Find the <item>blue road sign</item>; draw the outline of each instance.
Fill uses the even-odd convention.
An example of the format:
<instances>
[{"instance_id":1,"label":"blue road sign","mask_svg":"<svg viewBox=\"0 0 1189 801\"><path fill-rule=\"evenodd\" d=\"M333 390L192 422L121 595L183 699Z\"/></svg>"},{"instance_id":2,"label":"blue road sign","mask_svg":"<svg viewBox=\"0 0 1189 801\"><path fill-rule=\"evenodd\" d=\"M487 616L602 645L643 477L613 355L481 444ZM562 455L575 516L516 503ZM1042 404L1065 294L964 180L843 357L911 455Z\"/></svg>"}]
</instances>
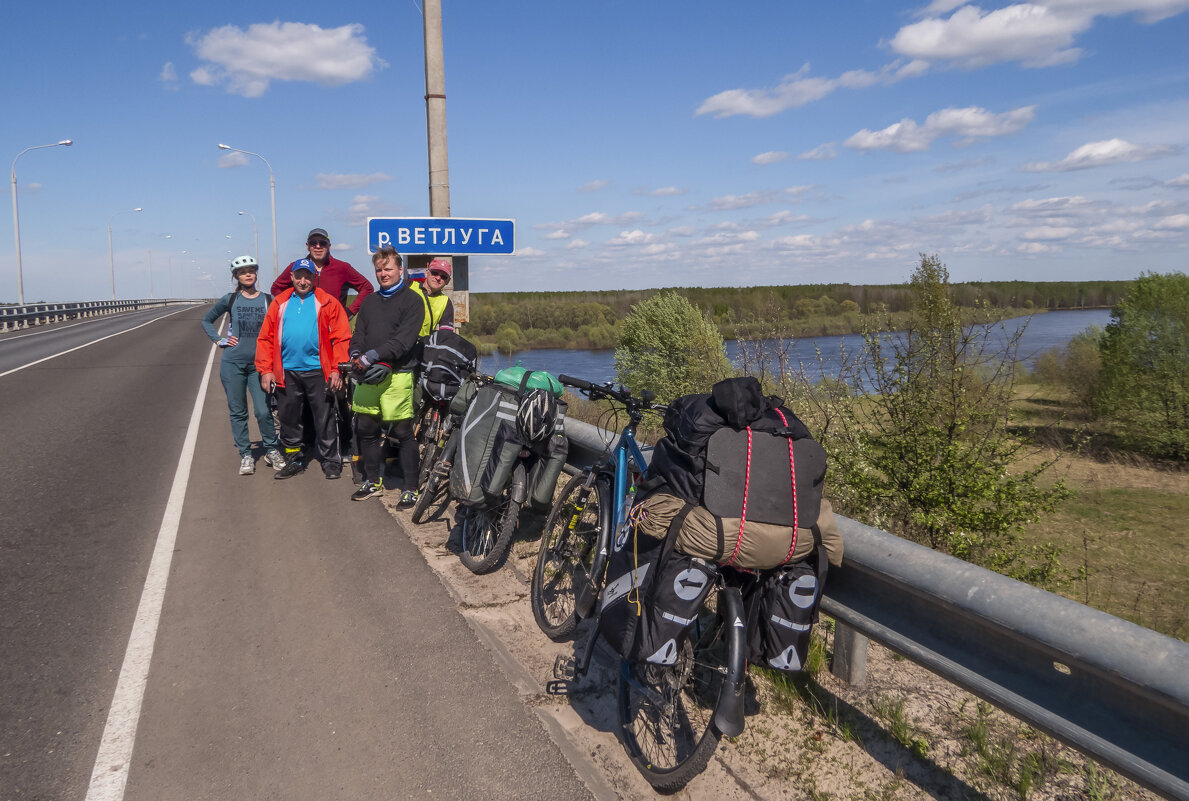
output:
<instances>
[{"instance_id":1,"label":"blue road sign","mask_svg":"<svg viewBox=\"0 0 1189 801\"><path fill-rule=\"evenodd\" d=\"M408 218L367 218L369 252L374 252L385 246L395 247L401 254L437 254L441 255L502 254L514 254L514 219Z\"/></svg>"}]
</instances>

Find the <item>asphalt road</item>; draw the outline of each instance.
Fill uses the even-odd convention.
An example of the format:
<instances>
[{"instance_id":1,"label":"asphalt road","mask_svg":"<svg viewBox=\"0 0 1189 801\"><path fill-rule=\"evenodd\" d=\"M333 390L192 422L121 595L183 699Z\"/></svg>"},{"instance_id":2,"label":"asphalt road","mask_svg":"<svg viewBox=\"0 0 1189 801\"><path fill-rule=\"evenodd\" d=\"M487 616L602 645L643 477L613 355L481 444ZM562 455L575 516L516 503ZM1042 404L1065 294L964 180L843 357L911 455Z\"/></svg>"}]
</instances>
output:
<instances>
[{"instance_id":1,"label":"asphalt road","mask_svg":"<svg viewBox=\"0 0 1189 801\"><path fill-rule=\"evenodd\" d=\"M276 481L262 461L256 476L238 477L216 358L205 399L123 798L190 799L588 798L588 792L458 613L444 588L378 502L350 503L350 480L326 481L316 468L288 481ZM210 346L197 327L203 309L195 308L1 377L0 542L0 688L0 799L84 799L89 784ZM0 359L17 344L0 341Z\"/></svg>"}]
</instances>

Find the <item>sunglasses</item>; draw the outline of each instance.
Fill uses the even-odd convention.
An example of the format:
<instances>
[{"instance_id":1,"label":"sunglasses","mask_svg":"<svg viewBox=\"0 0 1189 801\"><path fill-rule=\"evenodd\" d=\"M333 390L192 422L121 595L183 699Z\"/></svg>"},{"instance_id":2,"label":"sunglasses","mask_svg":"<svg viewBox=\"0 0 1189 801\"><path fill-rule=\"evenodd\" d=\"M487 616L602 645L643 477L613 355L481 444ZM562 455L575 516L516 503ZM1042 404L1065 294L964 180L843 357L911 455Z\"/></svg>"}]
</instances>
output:
<instances>
[{"instance_id":1,"label":"sunglasses","mask_svg":"<svg viewBox=\"0 0 1189 801\"><path fill-rule=\"evenodd\" d=\"M329 247L329 241L322 239L307 241L307 247L319 247L324 248Z\"/></svg>"}]
</instances>

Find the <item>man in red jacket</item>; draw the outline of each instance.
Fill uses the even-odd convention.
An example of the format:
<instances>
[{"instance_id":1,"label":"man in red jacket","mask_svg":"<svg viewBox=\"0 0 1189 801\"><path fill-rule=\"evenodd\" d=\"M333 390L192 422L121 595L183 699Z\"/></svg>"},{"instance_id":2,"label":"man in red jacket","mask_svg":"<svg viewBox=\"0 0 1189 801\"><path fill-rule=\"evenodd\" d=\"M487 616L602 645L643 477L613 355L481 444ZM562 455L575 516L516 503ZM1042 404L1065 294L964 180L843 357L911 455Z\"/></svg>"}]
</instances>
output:
<instances>
[{"instance_id":1,"label":"man in red jacket","mask_svg":"<svg viewBox=\"0 0 1189 801\"><path fill-rule=\"evenodd\" d=\"M301 449L304 431L303 416L305 407L309 407L314 423L316 448L326 479L339 479L342 468L338 434L335 426L334 395L342 389L344 383L336 365L348 360L351 332L345 311L337 299L314 287L315 265L309 260L297 260L293 270L294 287L279 294L268 308L258 336L255 363L263 390L276 393L277 414L280 425L280 442L284 449L285 465L273 477L284 480L304 470Z\"/></svg>"},{"instance_id":2,"label":"man in red jacket","mask_svg":"<svg viewBox=\"0 0 1189 801\"><path fill-rule=\"evenodd\" d=\"M305 257L316 265L315 287L337 299L346 308L349 317L353 317L358 311L363 299L374 291L372 283L348 263L331 257L330 242L326 229L316 228L309 232L306 244L309 254ZM292 270L294 262L287 266L274 282L270 292L275 296L292 286ZM348 290L354 288L358 296L349 307L346 305Z\"/></svg>"},{"instance_id":3,"label":"man in red jacket","mask_svg":"<svg viewBox=\"0 0 1189 801\"><path fill-rule=\"evenodd\" d=\"M308 254L305 260L313 262L316 272L314 279L315 287L338 300L346 310L348 319L356 315L364 298L373 293L374 288L370 280L359 273L349 263L333 258L330 253L331 244L326 229L316 228L309 232L306 243ZM339 441L344 455L349 455L353 447L350 401L350 386L346 392L337 397L339 426ZM270 290L274 296L293 286L292 273L295 262L288 266L274 282ZM353 287L358 295L348 308L347 303L348 292Z\"/></svg>"}]
</instances>

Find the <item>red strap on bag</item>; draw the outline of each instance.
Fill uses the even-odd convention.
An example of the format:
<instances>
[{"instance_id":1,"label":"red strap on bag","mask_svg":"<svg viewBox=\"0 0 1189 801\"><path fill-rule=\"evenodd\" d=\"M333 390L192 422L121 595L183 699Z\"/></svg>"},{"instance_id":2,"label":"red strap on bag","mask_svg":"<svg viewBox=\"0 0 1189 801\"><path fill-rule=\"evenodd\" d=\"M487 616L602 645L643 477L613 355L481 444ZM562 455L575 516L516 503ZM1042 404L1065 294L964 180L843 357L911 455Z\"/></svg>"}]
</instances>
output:
<instances>
[{"instance_id":1,"label":"red strap on bag","mask_svg":"<svg viewBox=\"0 0 1189 801\"><path fill-rule=\"evenodd\" d=\"M782 564L786 563L792 559L797 543L798 515L797 499L795 477L795 469L794 454L791 436L788 441L789 460L791 479L792 484L791 488L793 499L794 515L792 539L789 551ZM778 407L775 410L780 417L786 428L788 427L787 420Z\"/></svg>"},{"instance_id":2,"label":"red strap on bag","mask_svg":"<svg viewBox=\"0 0 1189 801\"><path fill-rule=\"evenodd\" d=\"M747 505L750 480L750 471L752 451L752 431L750 426L746 428L748 443L743 500L740 525L737 537L737 542L731 557L724 565L731 565L737 557L741 547L746 519Z\"/></svg>"}]
</instances>

